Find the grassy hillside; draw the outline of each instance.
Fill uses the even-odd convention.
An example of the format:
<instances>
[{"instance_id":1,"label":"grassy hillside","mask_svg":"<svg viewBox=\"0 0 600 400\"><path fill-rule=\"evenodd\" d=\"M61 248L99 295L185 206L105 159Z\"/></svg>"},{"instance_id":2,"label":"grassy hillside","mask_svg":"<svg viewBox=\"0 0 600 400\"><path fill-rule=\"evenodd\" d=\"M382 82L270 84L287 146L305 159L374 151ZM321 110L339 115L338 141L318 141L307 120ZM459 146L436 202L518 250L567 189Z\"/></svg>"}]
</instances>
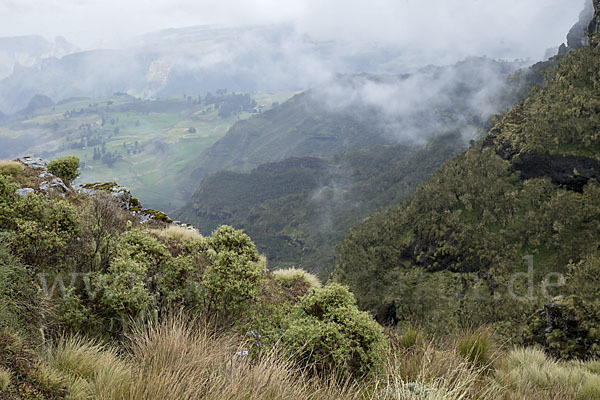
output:
<instances>
[{"instance_id":1,"label":"grassy hillside","mask_svg":"<svg viewBox=\"0 0 600 400\"><path fill-rule=\"evenodd\" d=\"M127 95L118 95L108 98L76 98L38 108L32 105L28 111L8 118L0 124L0 157L8 157L23 154L35 154L50 158L71 154L77 155L83 161L81 182L108 181L118 181L136 191L145 203L153 207L168 210L181 206L195 188L196 182L187 180L182 173L197 156L223 136L234 123L253 115L250 102L242 112L228 110L229 105L243 106L243 99L229 93L207 97L192 97L143 101ZM274 102L284 102L292 94L254 94L251 99L268 110Z\"/></svg>"},{"instance_id":2,"label":"grassy hillside","mask_svg":"<svg viewBox=\"0 0 600 400\"><path fill-rule=\"evenodd\" d=\"M356 152L344 153L327 158L297 157L274 163L264 164L249 172L219 172L207 177L189 202L172 216L197 226L203 234L208 234L219 225L225 223L244 230L254 238L260 251L267 255L270 268L296 266L327 276L333 261L334 248L349 228L371 213L397 203L412 195L418 184L427 178L446 160L464 149L464 140L459 133L438 136L425 146L405 145L374 146Z\"/></svg>"},{"instance_id":3,"label":"grassy hillside","mask_svg":"<svg viewBox=\"0 0 600 400\"><path fill-rule=\"evenodd\" d=\"M372 311L383 321L403 322L414 321L441 333L456 326L491 324L515 342L539 343L558 357L598 357L598 291L597 280L600 231L599 177L600 83L600 47L585 47L560 58L559 65L548 73L548 83L499 118L487 137L474 144L467 152L448 162L419 188L411 200L387 212L375 215L352 229L338 248L335 278L351 287L363 307Z\"/></svg>"}]
</instances>

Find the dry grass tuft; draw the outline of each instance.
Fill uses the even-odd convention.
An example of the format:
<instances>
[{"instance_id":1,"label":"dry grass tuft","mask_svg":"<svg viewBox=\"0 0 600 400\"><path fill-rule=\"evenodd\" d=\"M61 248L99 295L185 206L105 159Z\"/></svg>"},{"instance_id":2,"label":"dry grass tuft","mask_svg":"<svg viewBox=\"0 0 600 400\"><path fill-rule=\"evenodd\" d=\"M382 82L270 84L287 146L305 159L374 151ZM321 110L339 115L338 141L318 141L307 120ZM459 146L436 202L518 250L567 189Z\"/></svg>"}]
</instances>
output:
<instances>
[{"instance_id":1,"label":"dry grass tuft","mask_svg":"<svg viewBox=\"0 0 600 400\"><path fill-rule=\"evenodd\" d=\"M24 167L19 161L0 160L0 175L4 175L14 177L16 177L23 174Z\"/></svg>"},{"instance_id":2,"label":"dry grass tuft","mask_svg":"<svg viewBox=\"0 0 600 400\"><path fill-rule=\"evenodd\" d=\"M0 368L0 392L8 390L11 384L12 378L12 374L7 370L1 367Z\"/></svg>"},{"instance_id":3,"label":"dry grass tuft","mask_svg":"<svg viewBox=\"0 0 600 400\"><path fill-rule=\"evenodd\" d=\"M310 289L317 289L322 287L320 280L315 275L301 269L295 268L289 268L287 269L282 269L273 271L273 274L275 281L284 286L292 286L299 281L303 281L307 284Z\"/></svg>"},{"instance_id":4,"label":"dry grass tuft","mask_svg":"<svg viewBox=\"0 0 600 400\"><path fill-rule=\"evenodd\" d=\"M271 353L252 359L240 353L245 349L238 337L214 333L207 325L192 322L181 316L174 316L161 323L154 323L140 327L131 335L126 354L118 354L114 349L77 338L63 340L49 353L45 376L55 381L64 381L70 389L71 399L188 399L273 400L277 399L320 400L330 399L351 400L375 399L388 400L425 399L429 400L472 399L484 400L551 399L600 399L599 362L558 362L550 360L538 349L513 350L491 366L481 364L465 357L464 344L451 340L439 345L427 340L423 334L406 333L397 335L395 339L405 339L410 346L397 343L386 367L367 380L352 381L334 377L325 381L305 373L288 360Z\"/></svg>"},{"instance_id":5,"label":"dry grass tuft","mask_svg":"<svg viewBox=\"0 0 600 400\"><path fill-rule=\"evenodd\" d=\"M157 236L167 240L186 241L202 240L203 236L195 229L186 228L178 225L172 224L163 229L156 229L151 231Z\"/></svg>"},{"instance_id":6,"label":"dry grass tuft","mask_svg":"<svg viewBox=\"0 0 600 400\"><path fill-rule=\"evenodd\" d=\"M474 331L468 331L460 335L456 343L457 352L467 361L479 367L491 367L497 357L498 357L500 349L494 338L492 331L485 327L481 327Z\"/></svg>"},{"instance_id":7,"label":"dry grass tuft","mask_svg":"<svg viewBox=\"0 0 600 400\"><path fill-rule=\"evenodd\" d=\"M48 370L65 378L72 398L115 399L215 399L245 400L274 399L308 399L313 400L338 399L359 400L361 392L355 386L348 383L339 383L335 380L324 382L305 376L288 362L273 355L267 355L251 362L247 356L237 355L242 349L237 341L230 337L217 335L207 328L176 317L160 324L152 324L140 329L131 336L130 355L120 357L111 348L84 341L77 338L64 340L50 352L48 359Z\"/></svg>"},{"instance_id":8,"label":"dry grass tuft","mask_svg":"<svg viewBox=\"0 0 600 400\"><path fill-rule=\"evenodd\" d=\"M108 398L112 399L127 398L132 379L132 371L129 365L119 357L115 349L78 337L63 339L48 353L43 373L46 377L50 377L55 381L61 379L68 386L71 398Z\"/></svg>"},{"instance_id":9,"label":"dry grass tuft","mask_svg":"<svg viewBox=\"0 0 600 400\"><path fill-rule=\"evenodd\" d=\"M496 380L506 387L511 396L506 398L519 399L525 398L530 399L600 399L600 376L597 372L598 362L560 362L548 358L542 350L534 348L512 350L502 362L502 366L496 371Z\"/></svg>"}]
</instances>

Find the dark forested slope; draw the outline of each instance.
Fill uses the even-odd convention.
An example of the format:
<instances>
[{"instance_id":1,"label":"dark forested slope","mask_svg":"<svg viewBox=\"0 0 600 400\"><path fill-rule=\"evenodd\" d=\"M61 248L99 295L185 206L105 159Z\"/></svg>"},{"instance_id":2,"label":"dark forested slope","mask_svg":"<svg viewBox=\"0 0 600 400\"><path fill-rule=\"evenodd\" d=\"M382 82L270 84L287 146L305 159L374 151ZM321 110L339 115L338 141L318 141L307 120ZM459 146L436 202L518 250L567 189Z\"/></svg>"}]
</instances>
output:
<instances>
[{"instance_id":1,"label":"dark forested slope","mask_svg":"<svg viewBox=\"0 0 600 400\"><path fill-rule=\"evenodd\" d=\"M488 136L471 147L468 151L447 163L419 188L412 200L387 212L375 215L352 229L337 250L336 279L349 285L356 294L361 305L377 313L380 319L391 321L418 321L442 332L457 325L491 323L512 339L541 342L559 356L598 354L598 294L600 223L600 135L600 50L592 30L592 46L580 48L559 59L559 65L548 74L549 83L500 117ZM591 285L596 289L584 290L581 285Z\"/></svg>"},{"instance_id":2,"label":"dark forested slope","mask_svg":"<svg viewBox=\"0 0 600 400\"><path fill-rule=\"evenodd\" d=\"M222 171L206 178L187 205L176 213L175 217L194 224L206 235L221 224L226 223L243 229L253 237L261 251L267 255L271 267L297 266L326 275L330 271L335 247L348 228L373 212L405 199L413 193L417 185L425 179L447 159L464 149L464 140L458 132L437 137L425 146L391 145L375 146L355 152L341 154L326 158L308 157L296 157L273 163L264 164L249 172Z\"/></svg>"}]
</instances>

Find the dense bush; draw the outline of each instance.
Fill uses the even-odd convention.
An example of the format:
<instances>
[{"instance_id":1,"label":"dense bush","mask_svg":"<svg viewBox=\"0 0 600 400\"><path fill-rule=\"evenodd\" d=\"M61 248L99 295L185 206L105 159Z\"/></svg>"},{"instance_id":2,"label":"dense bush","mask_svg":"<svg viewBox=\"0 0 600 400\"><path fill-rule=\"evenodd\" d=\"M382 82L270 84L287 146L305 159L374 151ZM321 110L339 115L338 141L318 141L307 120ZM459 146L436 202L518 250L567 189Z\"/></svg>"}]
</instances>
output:
<instances>
[{"instance_id":1,"label":"dense bush","mask_svg":"<svg viewBox=\"0 0 600 400\"><path fill-rule=\"evenodd\" d=\"M48 171L54 175L62 179L66 183L68 184L78 177L80 174L79 172L80 162L79 158L75 156L66 156L52 161L47 164Z\"/></svg>"},{"instance_id":2,"label":"dense bush","mask_svg":"<svg viewBox=\"0 0 600 400\"><path fill-rule=\"evenodd\" d=\"M74 261L74 256L81 244L79 240L81 229L78 214L75 207L66 200L53 201L40 194L26 196L28 198L18 201L14 206L15 215L14 222L14 234L11 241L11 247L14 253L20 257L25 264L33 266L39 271L54 270L60 266L64 268L69 263Z\"/></svg>"},{"instance_id":3,"label":"dense bush","mask_svg":"<svg viewBox=\"0 0 600 400\"><path fill-rule=\"evenodd\" d=\"M78 243L81 228L78 215L75 207L66 200L53 201L40 194L28 195L26 199L18 201L15 207L16 215L14 222L15 226L11 244L13 252L20 257L24 263L35 267L40 271L54 269L60 266L65 267L64 263L72 262L74 253L81 244Z\"/></svg>"},{"instance_id":4,"label":"dense bush","mask_svg":"<svg viewBox=\"0 0 600 400\"><path fill-rule=\"evenodd\" d=\"M530 323L530 344L540 345L551 355L557 358L568 359L598 359L600 355L600 311L598 301L585 300L578 296L573 295L564 298L560 297L545 305L532 319Z\"/></svg>"},{"instance_id":5,"label":"dense bush","mask_svg":"<svg viewBox=\"0 0 600 400\"><path fill-rule=\"evenodd\" d=\"M88 282L80 282L68 291L61 308L62 323L74 330L85 329L92 331L100 324L114 333L121 333L128 321L170 307L185 307L202 311L211 317L218 316L221 322L233 320L250 301L256 298L265 269L251 240L241 232L229 227L221 227L213 237L165 235L134 229L121 234L115 244L114 255L106 266L92 272Z\"/></svg>"},{"instance_id":6,"label":"dense bush","mask_svg":"<svg viewBox=\"0 0 600 400\"><path fill-rule=\"evenodd\" d=\"M237 230L230 226L224 225L216 229L212 234L209 240L210 246L218 253L228 251L234 252L236 254L243 256L249 260L255 262L259 260L259 256L255 245L248 235L244 234L241 230Z\"/></svg>"},{"instance_id":7,"label":"dense bush","mask_svg":"<svg viewBox=\"0 0 600 400\"><path fill-rule=\"evenodd\" d=\"M207 267L202 278L202 282L203 296L207 312L211 313L216 312L228 314L234 313L243 308L246 302L257 295L260 281L264 274L264 268L258 263L247 256L239 254L231 250L219 252L211 265Z\"/></svg>"},{"instance_id":8,"label":"dense bush","mask_svg":"<svg viewBox=\"0 0 600 400\"><path fill-rule=\"evenodd\" d=\"M47 312L42 295L30 274L10 253L6 245L9 239L9 234L0 234L0 332L5 328L32 337L38 337L42 328L42 322Z\"/></svg>"},{"instance_id":9,"label":"dense bush","mask_svg":"<svg viewBox=\"0 0 600 400\"><path fill-rule=\"evenodd\" d=\"M0 175L0 226L2 230L7 230L14 227L14 218L16 214L15 206L19 198L15 191L19 187L7 177L1 174Z\"/></svg>"},{"instance_id":10,"label":"dense bush","mask_svg":"<svg viewBox=\"0 0 600 400\"><path fill-rule=\"evenodd\" d=\"M287 320L287 326L281 342L300 363L308 366L318 373L330 373L345 370L357 377L373 372L383 363L388 351L388 345L382 329L367 313L359 311L356 306L354 297L346 287L336 284L332 284L307 295L294 307Z\"/></svg>"}]
</instances>

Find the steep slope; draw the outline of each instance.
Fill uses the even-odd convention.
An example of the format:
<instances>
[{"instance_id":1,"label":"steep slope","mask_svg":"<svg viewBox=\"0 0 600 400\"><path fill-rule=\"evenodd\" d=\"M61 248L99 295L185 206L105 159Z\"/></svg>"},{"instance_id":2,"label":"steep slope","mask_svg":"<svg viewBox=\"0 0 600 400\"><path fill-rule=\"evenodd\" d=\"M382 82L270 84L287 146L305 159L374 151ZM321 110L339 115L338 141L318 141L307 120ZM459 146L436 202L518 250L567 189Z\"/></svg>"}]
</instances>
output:
<instances>
[{"instance_id":1,"label":"steep slope","mask_svg":"<svg viewBox=\"0 0 600 400\"><path fill-rule=\"evenodd\" d=\"M190 175L199 180L210 173L222 170L248 170L266 162L278 161L289 157L324 156L351 151L374 145L417 142L423 144L430 136L459 129L467 136L474 135L473 131L482 126L490 115L502 111L514 103L514 97L505 92L507 77L514 72L521 64L500 62L485 58L471 58L454 65L442 67L427 67L409 75L368 75L340 76L328 83L301 94L271 111L234 125L228 134L199 156L195 168Z\"/></svg>"},{"instance_id":2,"label":"steep slope","mask_svg":"<svg viewBox=\"0 0 600 400\"><path fill-rule=\"evenodd\" d=\"M499 118L487 137L472 146L468 151L447 163L419 188L412 200L385 213L375 215L352 229L337 249L336 279L349 285L356 294L361 305L377 314L381 321L415 321L441 333L468 324L491 323L507 337L517 341L538 341L559 356L574 356L583 346L598 356L597 339L598 315L592 311L600 293L580 290L584 280L597 278L600 232L600 135L600 48L583 47L559 59L559 65L548 74L549 83ZM540 308L557 294L582 296L576 301L567 299L539 312ZM582 271L588 271L588 278L582 279ZM595 1L597 19L600 5Z\"/></svg>"},{"instance_id":3,"label":"steep slope","mask_svg":"<svg viewBox=\"0 0 600 400\"><path fill-rule=\"evenodd\" d=\"M460 134L456 132L434 138L425 146L406 145L376 146L350 153L345 153L326 158L304 157L291 158L275 163L264 164L249 172L219 172L207 177L189 202L173 216L183 221L190 222L204 234L210 234L215 228L224 223L243 229L253 237L261 251L269 258L269 268L296 266L327 276L330 271L335 247L349 227L375 211L386 208L410 196L418 184L424 180L446 160L464 149L465 143Z\"/></svg>"}]
</instances>

